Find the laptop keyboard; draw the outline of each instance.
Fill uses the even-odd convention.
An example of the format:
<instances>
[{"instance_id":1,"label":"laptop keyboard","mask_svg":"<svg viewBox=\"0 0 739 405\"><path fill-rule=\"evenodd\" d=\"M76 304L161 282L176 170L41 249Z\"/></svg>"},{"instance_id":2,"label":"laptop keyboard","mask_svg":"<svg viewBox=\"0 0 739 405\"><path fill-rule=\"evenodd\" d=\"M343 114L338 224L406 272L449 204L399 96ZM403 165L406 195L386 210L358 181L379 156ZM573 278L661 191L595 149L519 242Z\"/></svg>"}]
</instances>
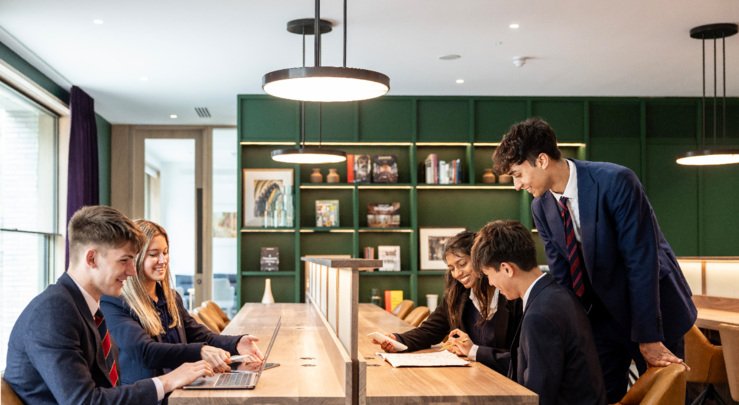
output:
<instances>
[{"instance_id":1,"label":"laptop keyboard","mask_svg":"<svg viewBox=\"0 0 739 405\"><path fill-rule=\"evenodd\" d=\"M251 385L252 382L256 374L248 373L225 373L219 375L215 385L217 387L241 387Z\"/></svg>"}]
</instances>

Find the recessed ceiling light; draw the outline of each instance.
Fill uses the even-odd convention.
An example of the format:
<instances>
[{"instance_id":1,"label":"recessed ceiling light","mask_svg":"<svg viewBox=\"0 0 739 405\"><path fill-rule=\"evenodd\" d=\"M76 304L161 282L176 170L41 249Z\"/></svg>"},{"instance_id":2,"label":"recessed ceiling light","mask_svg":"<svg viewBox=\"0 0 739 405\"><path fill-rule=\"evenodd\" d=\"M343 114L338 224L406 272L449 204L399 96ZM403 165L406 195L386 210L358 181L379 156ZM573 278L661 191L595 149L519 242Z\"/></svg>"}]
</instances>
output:
<instances>
[{"instance_id":1,"label":"recessed ceiling light","mask_svg":"<svg viewBox=\"0 0 739 405\"><path fill-rule=\"evenodd\" d=\"M105 22L101 19L94 19L93 22L93 24L97 25L101 25Z\"/></svg>"},{"instance_id":2,"label":"recessed ceiling light","mask_svg":"<svg viewBox=\"0 0 739 405\"><path fill-rule=\"evenodd\" d=\"M457 54L447 54L449 55L444 55L439 57L440 60L455 60L461 58L461 56Z\"/></svg>"},{"instance_id":3,"label":"recessed ceiling light","mask_svg":"<svg viewBox=\"0 0 739 405\"><path fill-rule=\"evenodd\" d=\"M463 84L465 82L464 79L457 79L456 82L458 84Z\"/></svg>"},{"instance_id":4,"label":"recessed ceiling light","mask_svg":"<svg viewBox=\"0 0 739 405\"><path fill-rule=\"evenodd\" d=\"M177 119L178 117L178 115L176 114L170 114L170 118L173 119Z\"/></svg>"},{"instance_id":5,"label":"recessed ceiling light","mask_svg":"<svg viewBox=\"0 0 739 405\"><path fill-rule=\"evenodd\" d=\"M509 26L509 28L513 29L517 29L521 26L517 23L511 23Z\"/></svg>"}]
</instances>

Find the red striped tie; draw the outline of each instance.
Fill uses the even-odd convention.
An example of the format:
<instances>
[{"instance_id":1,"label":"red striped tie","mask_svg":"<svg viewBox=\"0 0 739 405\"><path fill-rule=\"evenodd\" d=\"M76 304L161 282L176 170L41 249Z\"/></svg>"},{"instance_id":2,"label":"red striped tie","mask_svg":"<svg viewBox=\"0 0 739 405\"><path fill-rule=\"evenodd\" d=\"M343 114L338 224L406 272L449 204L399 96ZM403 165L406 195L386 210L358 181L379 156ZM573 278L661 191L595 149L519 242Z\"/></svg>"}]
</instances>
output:
<instances>
[{"instance_id":1,"label":"red striped tie","mask_svg":"<svg viewBox=\"0 0 739 405\"><path fill-rule=\"evenodd\" d=\"M584 268L583 264L580 244L577 240L575 235L574 228L570 212L567 206L568 197L560 196L559 203L561 210L560 214L563 221L568 252L568 258L570 265L570 272L572 289L578 297L582 297L585 292L585 284L583 278Z\"/></svg>"},{"instance_id":2,"label":"red striped tie","mask_svg":"<svg viewBox=\"0 0 739 405\"><path fill-rule=\"evenodd\" d=\"M94 317L101 339L101 343L106 365L108 368L108 372L109 378L113 386L117 386L118 380L118 369L115 357L111 352L112 347L112 343L109 331L108 331L104 317L99 308Z\"/></svg>"}]
</instances>

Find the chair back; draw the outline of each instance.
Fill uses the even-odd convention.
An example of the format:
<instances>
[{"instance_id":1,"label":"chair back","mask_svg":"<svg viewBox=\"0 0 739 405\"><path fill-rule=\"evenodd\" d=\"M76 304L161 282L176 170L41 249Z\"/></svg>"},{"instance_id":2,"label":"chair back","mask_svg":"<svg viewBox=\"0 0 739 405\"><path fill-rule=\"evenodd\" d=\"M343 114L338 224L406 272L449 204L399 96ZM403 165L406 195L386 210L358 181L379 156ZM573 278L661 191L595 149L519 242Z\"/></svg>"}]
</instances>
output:
<instances>
[{"instance_id":1,"label":"chair back","mask_svg":"<svg viewBox=\"0 0 739 405\"><path fill-rule=\"evenodd\" d=\"M621 405L665 405L684 404L686 392L686 370L684 366L680 364L670 364L669 366L663 367L653 367L648 369L636 382L621 400L616 404Z\"/></svg>"},{"instance_id":2,"label":"chair back","mask_svg":"<svg viewBox=\"0 0 739 405\"><path fill-rule=\"evenodd\" d=\"M219 334L220 330L218 326L214 320L210 316L206 314L207 311L203 311L204 307L197 307L192 312L193 319L194 318L204 325L214 333Z\"/></svg>"},{"instance_id":3,"label":"chair back","mask_svg":"<svg viewBox=\"0 0 739 405\"><path fill-rule=\"evenodd\" d=\"M219 332L225 328L226 324L218 313L212 307L207 304L207 302L202 302L201 307L200 313L201 317L204 315L210 318L215 323L217 327Z\"/></svg>"},{"instance_id":4,"label":"chair back","mask_svg":"<svg viewBox=\"0 0 739 405\"><path fill-rule=\"evenodd\" d=\"M4 378L1 378L0 393L0 403L4 405L23 405L23 401L17 396L12 387L8 384Z\"/></svg>"},{"instance_id":5,"label":"chair back","mask_svg":"<svg viewBox=\"0 0 739 405\"><path fill-rule=\"evenodd\" d=\"M217 314L220 318L226 325L230 322L230 318L228 316L222 309L218 304L218 303L213 300L208 300L203 303L203 306L208 306L213 312Z\"/></svg>"},{"instance_id":6,"label":"chair back","mask_svg":"<svg viewBox=\"0 0 739 405\"><path fill-rule=\"evenodd\" d=\"M719 324L719 331L722 344L728 378L728 383L732 399L739 402L739 325Z\"/></svg>"},{"instance_id":7,"label":"chair back","mask_svg":"<svg viewBox=\"0 0 739 405\"><path fill-rule=\"evenodd\" d=\"M410 312L414 308L414 304L412 300L403 300L393 309L392 314L403 320Z\"/></svg>"},{"instance_id":8,"label":"chair back","mask_svg":"<svg viewBox=\"0 0 739 405\"><path fill-rule=\"evenodd\" d=\"M705 384L725 384L727 380L726 367L722 347L714 345L707 339L697 326L693 325L691 329L684 335L685 361L691 368L686 375L687 382Z\"/></svg>"},{"instance_id":9,"label":"chair back","mask_svg":"<svg viewBox=\"0 0 739 405\"><path fill-rule=\"evenodd\" d=\"M425 306L420 306L413 309L403 320L416 327L418 326L429 316L430 312L429 308Z\"/></svg>"}]
</instances>

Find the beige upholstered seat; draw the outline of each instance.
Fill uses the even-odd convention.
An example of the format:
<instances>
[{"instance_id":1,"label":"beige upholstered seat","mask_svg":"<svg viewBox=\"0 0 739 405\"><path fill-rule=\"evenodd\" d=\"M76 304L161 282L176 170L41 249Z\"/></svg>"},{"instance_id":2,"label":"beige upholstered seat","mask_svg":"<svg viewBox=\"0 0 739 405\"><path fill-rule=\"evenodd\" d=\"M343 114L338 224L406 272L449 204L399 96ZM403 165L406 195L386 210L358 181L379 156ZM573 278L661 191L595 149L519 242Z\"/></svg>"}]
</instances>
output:
<instances>
[{"instance_id":1,"label":"beige upholstered seat","mask_svg":"<svg viewBox=\"0 0 739 405\"><path fill-rule=\"evenodd\" d=\"M199 315L209 317L216 326L218 331L220 332L226 327L226 323L221 317L218 312L209 306L207 302L203 302L202 306L201 304Z\"/></svg>"},{"instance_id":2,"label":"beige upholstered seat","mask_svg":"<svg viewBox=\"0 0 739 405\"><path fill-rule=\"evenodd\" d=\"M420 306L413 309L404 319L408 323L414 326L418 326L428 317L430 312L428 307L424 306Z\"/></svg>"},{"instance_id":3,"label":"beige upholstered seat","mask_svg":"<svg viewBox=\"0 0 739 405\"><path fill-rule=\"evenodd\" d=\"M404 319L410 312L413 309L414 305L413 301L409 300L403 300L393 309L392 313L400 319Z\"/></svg>"},{"instance_id":4,"label":"beige upholstered seat","mask_svg":"<svg viewBox=\"0 0 739 405\"><path fill-rule=\"evenodd\" d=\"M703 384L707 386L693 402L692 404L703 404L707 398L717 399L718 394L715 389L714 384L727 384L727 376L722 347L713 345L704 335L695 324L686 334L684 338L685 352L685 362L690 366L691 370L687 372L686 377L687 382Z\"/></svg>"},{"instance_id":5,"label":"beige upholstered seat","mask_svg":"<svg viewBox=\"0 0 739 405\"><path fill-rule=\"evenodd\" d=\"M727 324L719 324L719 331L722 344L726 367L727 378L731 396L734 401L739 401L739 326Z\"/></svg>"},{"instance_id":6,"label":"beige upholstered seat","mask_svg":"<svg viewBox=\"0 0 739 405\"><path fill-rule=\"evenodd\" d=\"M220 333L217 323L213 320L211 316L203 312L203 307L199 307L194 309L190 314L199 322L204 325L214 333Z\"/></svg>"},{"instance_id":7,"label":"beige upholstered seat","mask_svg":"<svg viewBox=\"0 0 739 405\"><path fill-rule=\"evenodd\" d=\"M23 403L19 397L16 394L10 385L6 382L3 377L0 388L0 404L5 405L23 405Z\"/></svg>"},{"instance_id":8,"label":"beige upholstered seat","mask_svg":"<svg viewBox=\"0 0 739 405\"><path fill-rule=\"evenodd\" d=\"M218 314L221 319L226 325L230 322L230 318L228 316L217 303L213 300L208 300L203 303L204 306L206 306L210 307L212 311Z\"/></svg>"},{"instance_id":9,"label":"beige upholstered seat","mask_svg":"<svg viewBox=\"0 0 739 405\"><path fill-rule=\"evenodd\" d=\"M686 368L680 364L672 364L665 367L653 367L648 369L635 383L617 405L673 405L685 403L686 383Z\"/></svg>"}]
</instances>

